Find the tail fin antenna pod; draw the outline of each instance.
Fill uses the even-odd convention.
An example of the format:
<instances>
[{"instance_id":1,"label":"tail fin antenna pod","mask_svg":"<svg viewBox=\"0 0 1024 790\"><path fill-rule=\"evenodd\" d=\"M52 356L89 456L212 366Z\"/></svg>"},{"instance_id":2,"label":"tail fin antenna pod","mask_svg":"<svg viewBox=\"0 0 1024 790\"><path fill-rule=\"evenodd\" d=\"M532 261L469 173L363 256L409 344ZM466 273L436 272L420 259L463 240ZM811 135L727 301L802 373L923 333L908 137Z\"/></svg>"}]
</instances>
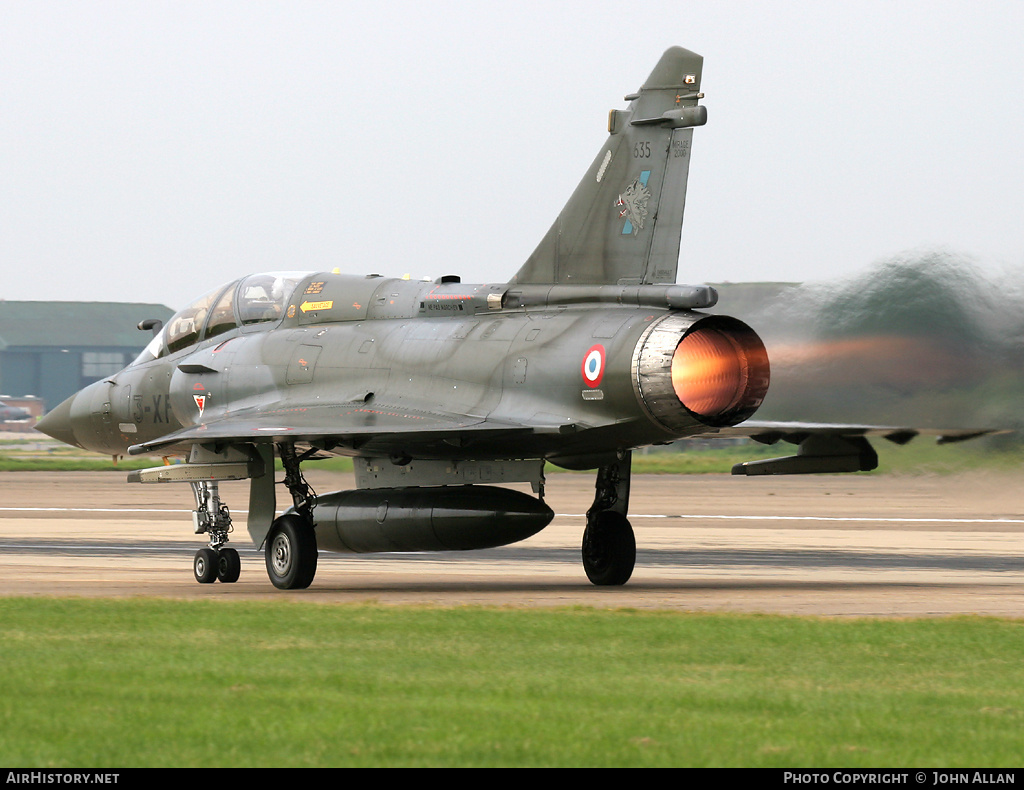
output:
<instances>
[{"instance_id":1,"label":"tail fin antenna pod","mask_svg":"<svg viewBox=\"0 0 1024 790\"><path fill-rule=\"evenodd\" d=\"M680 47L667 50L640 91L625 98L631 102L627 110L612 110L609 116L609 137L551 229L513 279L512 283L601 284L633 285L675 282L676 278L693 128L706 123L706 108L698 105L703 57Z\"/></svg>"}]
</instances>

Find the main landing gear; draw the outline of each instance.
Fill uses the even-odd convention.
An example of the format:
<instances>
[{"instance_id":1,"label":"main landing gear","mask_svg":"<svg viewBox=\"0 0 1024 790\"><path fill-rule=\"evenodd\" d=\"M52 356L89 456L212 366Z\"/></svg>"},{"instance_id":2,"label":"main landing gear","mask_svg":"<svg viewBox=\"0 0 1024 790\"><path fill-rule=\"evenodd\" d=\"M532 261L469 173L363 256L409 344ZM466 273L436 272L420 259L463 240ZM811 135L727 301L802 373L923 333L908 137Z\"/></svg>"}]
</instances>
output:
<instances>
[{"instance_id":1,"label":"main landing gear","mask_svg":"<svg viewBox=\"0 0 1024 790\"><path fill-rule=\"evenodd\" d=\"M316 502L316 495L303 477L299 467L302 457L296 455L293 445L279 444L278 448L285 470L285 484L293 498L293 512L282 515L273 522L265 543L265 558L268 575L274 586L280 589L304 589L310 585L316 573L318 556L313 517L313 512Z\"/></svg>"},{"instance_id":2,"label":"main landing gear","mask_svg":"<svg viewBox=\"0 0 1024 790\"><path fill-rule=\"evenodd\" d=\"M635 537L627 517L631 464L631 455L627 450L612 464L599 468L597 477L595 499L587 514L587 523L582 540L582 556L584 569L589 580L596 585L623 585L628 581L634 569L636 553Z\"/></svg>"},{"instance_id":3,"label":"main landing gear","mask_svg":"<svg viewBox=\"0 0 1024 790\"><path fill-rule=\"evenodd\" d=\"M296 514L286 514L275 520L267 539L265 550L265 558L268 575L274 586L280 589L304 589L310 585L315 575L318 555L314 531L306 520Z\"/></svg>"}]
</instances>

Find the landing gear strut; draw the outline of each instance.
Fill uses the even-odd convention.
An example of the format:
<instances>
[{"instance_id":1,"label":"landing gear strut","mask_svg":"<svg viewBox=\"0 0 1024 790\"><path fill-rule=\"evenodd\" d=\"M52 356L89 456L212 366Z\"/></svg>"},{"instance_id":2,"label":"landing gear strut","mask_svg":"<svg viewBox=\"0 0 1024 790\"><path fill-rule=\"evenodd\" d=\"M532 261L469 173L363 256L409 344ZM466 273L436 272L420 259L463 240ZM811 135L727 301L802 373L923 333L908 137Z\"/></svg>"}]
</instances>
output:
<instances>
[{"instance_id":1,"label":"landing gear strut","mask_svg":"<svg viewBox=\"0 0 1024 790\"><path fill-rule=\"evenodd\" d=\"M240 559L236 549L224 547L228 540L228 534L233 530L229 509L220 499L217 481L202 480L190 482L196 502L193 518L196 534L208 533L210 537L209 547L201 549L194 555L194 576L199 583L212 583L218 580L224 583L233 583L238 580L240 573Z\"/></svg>"},{"instance_id":2,"label":"landing gear strut","mask_svg":"<svg viewBox=\"0 0 1024 790\"><path fill-rule=\"evenodd\" d=\"M597 475L595 500L587 514L587 524L582 541L582 556L584 568L588 578L595 585L624 585L630 577L635 564L636 548L633 531L627 517L631 464L631 455L628 451L621 454L616 462L600 468Z\"/></svg>"},{"instance_id":3,"label":"landing gear strut","mask_svg":"<svg viewBox=\"0 0 1024 790\"><path fill-rule=\"evenodd\" d=\"M273 522L265 544L265 558L268 575L274 586L280 589L305 589L311 584L316 572L318 556L313 517L316 495L302 476L299 466L305 456L297 456L293 444L279 444L278 448L285 470L285 484L293 498L293 511L282 515Z\"/></svg>"}]
</instances>

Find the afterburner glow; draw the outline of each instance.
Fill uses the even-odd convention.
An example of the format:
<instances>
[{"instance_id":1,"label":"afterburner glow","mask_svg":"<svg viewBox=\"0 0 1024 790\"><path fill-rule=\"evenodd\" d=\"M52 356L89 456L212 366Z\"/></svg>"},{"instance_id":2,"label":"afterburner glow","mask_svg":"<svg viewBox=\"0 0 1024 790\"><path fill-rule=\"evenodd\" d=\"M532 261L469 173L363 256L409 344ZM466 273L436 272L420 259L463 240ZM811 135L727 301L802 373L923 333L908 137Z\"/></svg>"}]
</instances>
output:
<instances>
[{"instance_id":1,"label":"afterburner glow","mask_svg":"<svg viewBox=\"0 0 1024 790\"><path fill-rule=\"evenodd\" d=\"M759 337L749 326L731 317L679 311L655 320L637 343L632 367L635 391L650 417L671 433L684 433L696 425L723 427L735 425L753 415L767 393L770 374L767 352Z\"/></svg>"},{"instance_id":2,"label":"afterburner glow","mask_svg":"<svg viewBox=\"0 0 1024 790\"><path fill-rule=\"evenodd\" d=\"M747 360L742 350L733 338L716 329L698 328L682 339L674 352L671 368L672 386L681 403L692 412L700 416L714 417L733 410L738 404L746 391L748 372Z\"/></svg>"}]
</instances>

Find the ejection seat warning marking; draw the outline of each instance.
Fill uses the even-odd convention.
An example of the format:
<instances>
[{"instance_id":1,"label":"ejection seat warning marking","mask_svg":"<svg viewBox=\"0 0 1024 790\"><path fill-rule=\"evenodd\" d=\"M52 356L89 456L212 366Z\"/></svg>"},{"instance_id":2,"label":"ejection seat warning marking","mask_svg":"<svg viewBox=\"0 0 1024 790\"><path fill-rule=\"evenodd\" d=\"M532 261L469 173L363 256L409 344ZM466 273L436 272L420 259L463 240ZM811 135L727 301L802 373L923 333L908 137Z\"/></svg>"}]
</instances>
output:
<instances>
[{"instance_id":1,"label":"ejection seat warning marking","mask_svg":"<svg viewBox=\"0 0 1024 790\"><path fill-rule=\"evenodd\" d=\"M333 306L333 300L328 301L321 301L315 302L305 301L300 305L300 309L304 312L323 310L330 310Z\"/></svg>"},{"instance_id":2,"label":"ejection seat warning marking","mask_svg":"<svg viewBox=\"0 0 1024 790\"><path fill-rule=\"evenodd\" d=\"M584 382L587 386L593 389L600 385L603 375L605 364L605 350L603 345L598 344L591 347L584 356L581 369Z\"/></svg>"}]
</instances>

